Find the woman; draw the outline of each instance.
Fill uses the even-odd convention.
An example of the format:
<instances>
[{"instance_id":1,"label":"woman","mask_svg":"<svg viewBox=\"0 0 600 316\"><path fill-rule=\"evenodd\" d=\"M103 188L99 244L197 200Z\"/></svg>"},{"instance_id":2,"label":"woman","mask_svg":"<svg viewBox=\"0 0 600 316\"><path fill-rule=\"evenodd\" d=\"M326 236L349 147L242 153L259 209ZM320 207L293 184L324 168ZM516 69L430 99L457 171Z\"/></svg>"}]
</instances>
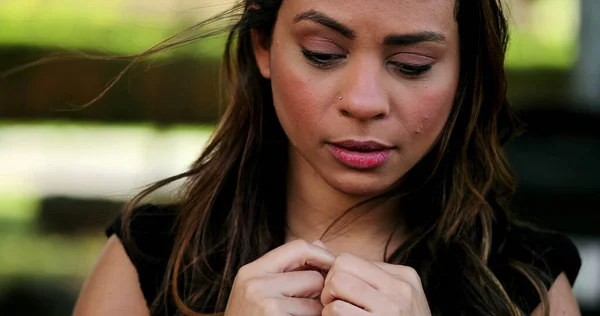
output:
<instances>
[{"instance_id":1,"label":"woman","mask_svg":"<svg viewBox=\"0 0 600 316\"><path fill-rule=\"evenodd\" d=\"M500 146L514 134L517 125L505 97L504 59L507 39L506 23L498 0L465 1L455 0L327 0L249 0L222 16L231 18L237 10L244 13L231 30L223 60L231 101L207 149L187 173L155 184L132 202L132 206L155 189L177 179L187 178L184 193L176 205L144 205L127 212L107 230L110 240L83 290L74 315L192 315L219 313L227 315L578 315L571 288L581 263L573 243L561 235L525 227L511 217L506 201L514 186L512 174Z\"/></svg>"}]
</instances>

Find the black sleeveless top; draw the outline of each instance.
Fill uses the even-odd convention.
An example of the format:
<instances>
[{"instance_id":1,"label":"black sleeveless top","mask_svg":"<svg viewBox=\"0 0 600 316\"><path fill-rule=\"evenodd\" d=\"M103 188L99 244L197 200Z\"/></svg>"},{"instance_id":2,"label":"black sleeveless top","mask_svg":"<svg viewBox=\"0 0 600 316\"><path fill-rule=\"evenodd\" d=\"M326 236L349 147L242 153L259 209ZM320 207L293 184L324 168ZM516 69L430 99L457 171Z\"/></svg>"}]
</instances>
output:
<instances>
[{"instance_id":1,"label":"black sleeveless top","mask_svg":"<svg viewBox=\"0 0 600 316\"><path fill-rule=\"evenodd\" d=\"M144 205L135 209L130 226L130 237L134 247L124 243L125 249L138 274L140 286L149 307L160 292L174 240L173 228L176 214L176 208L172 206ZM577 248L567 236L556 232L540 231L529 228L520 227L511 231L502 250L502 255L533 266L549 274L549 279L544 281L548 289L559 275L564 272L572 286L577 276L581 265L581 259ZM511 269L499 269L494 272L509 294L522 310L529 314L539 305L540 301L536 291L527 279ZM106 229L106 236L110 238L114 234L122 240L122 222L120 216ZM164 311L158 311L156 315L165 315Z\"/></svg>"}]
</instances>

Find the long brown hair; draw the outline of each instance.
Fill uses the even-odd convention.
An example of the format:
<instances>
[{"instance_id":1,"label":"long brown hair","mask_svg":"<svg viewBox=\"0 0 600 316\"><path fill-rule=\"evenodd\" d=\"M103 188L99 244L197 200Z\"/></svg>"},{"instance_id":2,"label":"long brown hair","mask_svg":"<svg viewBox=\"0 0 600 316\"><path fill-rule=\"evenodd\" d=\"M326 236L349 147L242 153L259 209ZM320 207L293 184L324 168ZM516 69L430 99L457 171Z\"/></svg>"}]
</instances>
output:
<instances>
[{"instance_id":1,"label":"long brown hair","mask_svg":"<svg viewBox=\"0 0 600 316\"><path fill-rule=\"evenodd\" d=\"M509 33L500 0L457 1L455 15L459 26L461 65L459 86L451 115L433 150L405 176L401 197L397 187L376 199L402 198L411 236L387 257L388 262L412 266L420 274L433 315L519 315L523 313L513 301L488 264L505 242L502 238L514 221L506 202L514 188L514 177L502 151L502 144L513 137L519 126L507 102L504 63ZM151 192L175 180L186 179L178 205L174 247L169 262L162 293L153 304L155 310L169 306L182 314L216 313L224 311L235 276L239 268L285 242L285 181L288 141L275 115L269 82L260 75L252 48L250 30L256 30L270 39L282 0L247 0L216 17L211 21L232 21L223 58L223 80L229 100L220 122L202 155L186 173L159 182L146 189L130 202L126 219L130 219L134 207ZM547 290L539 272L520 262L509 262L512 268L526 277L538 291L544 310L548 314ZM143 56L204 37L191 35L206 24L201 24L139 56ZM450 292L462 299L450 301L445 293ZM124 227L128 228L129 220L124 220Z\"/></svg>"}]
</instances>

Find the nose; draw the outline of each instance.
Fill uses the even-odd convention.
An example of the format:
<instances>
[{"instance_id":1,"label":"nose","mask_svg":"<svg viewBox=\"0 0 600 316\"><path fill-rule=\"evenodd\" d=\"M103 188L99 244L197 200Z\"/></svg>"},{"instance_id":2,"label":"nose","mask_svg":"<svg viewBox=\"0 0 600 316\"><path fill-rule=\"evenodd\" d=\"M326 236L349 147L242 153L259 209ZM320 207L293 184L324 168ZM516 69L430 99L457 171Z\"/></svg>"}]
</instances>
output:
<instances>
[{"instance_id":1,"label":"nose","mask_svg":"<svg viewBox=\"0 0 600 316\"><path fill-rule=\"evenodd\" d=\"M343 116L350 117L361 121L365 121L384 118L388 116L390 111L389 99L381 83L382 69L381 65L372 61L357 61L353 64L351 62L348 66L349 71L343 80L343 87L341 96L338 105L338 109Z\"/></svg>"}]
</instances>

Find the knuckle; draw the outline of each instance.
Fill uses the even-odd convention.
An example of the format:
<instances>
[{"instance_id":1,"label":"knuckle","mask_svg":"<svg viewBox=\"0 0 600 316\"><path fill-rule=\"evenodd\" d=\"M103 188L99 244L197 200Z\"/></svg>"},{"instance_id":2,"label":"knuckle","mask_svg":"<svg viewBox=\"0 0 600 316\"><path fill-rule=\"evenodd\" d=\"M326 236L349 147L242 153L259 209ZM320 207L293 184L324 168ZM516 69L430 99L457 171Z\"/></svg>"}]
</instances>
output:
<instances>
[{"instance_id":1,"label":"knuckle","mask_svg":"<svg viewBox=\"0 0 600 316\"><path fill-rule=\"evenodd\" d=\"M257 301L261 297L261 293L263 289L263 285L260 279L251 279L253 280L248 280L245 284L243 288L243 296L246 301L253 302Z\"/></svg>"},{"instance_id":2,"label":"knuckle","mask_svg":"<svg viewBox=\"0 0 600 316\"><path fill-rule=\"evenodd\" d=\"M336 300L329 305L331 310L331 315L344 315L345 311L345 306L342 300Z\"/></svg>"},{"instance_id":3,"label":"knuckle","mask_svg":"<svg viewBox=\"0 0 600 316\"><path fill-rule=\"evenodd\" d=\"M322 316L338 316L345 315L344 308L342 302L338 300L336 300L325 306L322 311Z\"/></svg>"},{"instance_id":4,"label":"knuckle","mask_svg":"<svg viewBox=\"0 0 600 316\"><path fill-rule=\"evenodd\" d=\"M354 255L347 253L340 253L336 258L336 262L343 265L344 264L346 264L350 262L353 262L355 259Z\"/></svg>"},{"instance_id":5,"label":"knuckle","mask_svg":"<svg viewBox=\"0 0 600 316\"><path fill-rule=\"evenodd\" d=\"M339 292L339 290L343 288L343 281L341 277L340 278L340 273L335 273L331 278L329 282L329 291L331 295L336 296Z\"/></svg>"},{"instance_id":6,"label":"knuckle","mask_svg":"<svg viewBox=\"0 0 600 316\"><path fill-rule=\"evenodd\" d=\"M307 270L306 273L306 278L307 278L316 283L324 284L324 277L321 272L314 270Z\"/></svg>"},{"instance_id":7,"label":"knuckle","mask_svg":"<svg viewBox=\"0 0 600 316\"><path fill-rule=\"evenodd\" d=\"M310 248L310 244L306 241L301 239L298 239L291 242L290 241L290 246L296 248L303 249L301 250L306 250Z\"/></svg>"},{"instance_id":8,"label":"knuckle","mask_svg":"<svg viewBox=\"0 0 600 316\"><path fill-rule=\"evenodd\" d=\"M311 252L312 248L310 243L304 240L299 239L293 241L288 244L290 248L293 248L295 252L307 255Z\"/></svg>"},{"instance_id":9,"label":"knuckle","mask_svg":"<svg viewBox=\"0 0 600 316\"><path fill-rule=\"evenodd\" d=\"M340 291L345 289L352 292L357 290L355 285L350 282L349 276L344 273L337 273L332 276L332 277L330 281L331 285L330 285L334 295L339 293Z\"/></svg>"},{"instance_id":10,"label":"knuckle","mask_svg":"<svg viewBox=\"0 0 600 316\"><path fill-rule=\"evenodd\" d=\"M241 281L247 280L251 274L251 266L247 265L244 265L239 269L236 277Z\"/></svg>"},{"instance_id":11,"label":"knuckle","mask_svg":"<svg viewBox=\"0 0 600 316\"><path fill-rule=\"evenodd\" d=\"M400 280L396 282L395 286L394 286L399 294L399 297L403 299L404 300L410 300L413 294L413 287L408 283Z\"/></svg>"},{"instance_id":12,"label":"knuckle","mask_svg":"<svg viewBox=\"0 0 600 316\"><path fill-rule=\"evenodd\" d=\"M421 284L421 280L420 276L416 270L414 268L410 267L406 267L406 269L404 273L408 281L413 284L418 285L416 284Z\"/></svg>"},{"instance_id":13,"label":"knuckle","mask_svg":"<svg viewBox=\"0 0 600 316\"><path fill-rule=\"evenodd\" d=\"M278 302L277 299L273 298L268 298L263 300L262 300L259 305L260 309L264 312L265 315L275 315L279 314L280 310L280 307Z\"/></svg>"},{"instance_id":14,"label":"knuckle","mask_svg":"<svg viewBox=\"0 0 600 316\"><path fill-rule=\"evenodd\" d=\"M352 266L356 259L355 259L354 255L346 253L342 253L337 256L334 261L332 269L334 269L337 271L346 271L350 270Z\"/></svg>"}]
</instances>

